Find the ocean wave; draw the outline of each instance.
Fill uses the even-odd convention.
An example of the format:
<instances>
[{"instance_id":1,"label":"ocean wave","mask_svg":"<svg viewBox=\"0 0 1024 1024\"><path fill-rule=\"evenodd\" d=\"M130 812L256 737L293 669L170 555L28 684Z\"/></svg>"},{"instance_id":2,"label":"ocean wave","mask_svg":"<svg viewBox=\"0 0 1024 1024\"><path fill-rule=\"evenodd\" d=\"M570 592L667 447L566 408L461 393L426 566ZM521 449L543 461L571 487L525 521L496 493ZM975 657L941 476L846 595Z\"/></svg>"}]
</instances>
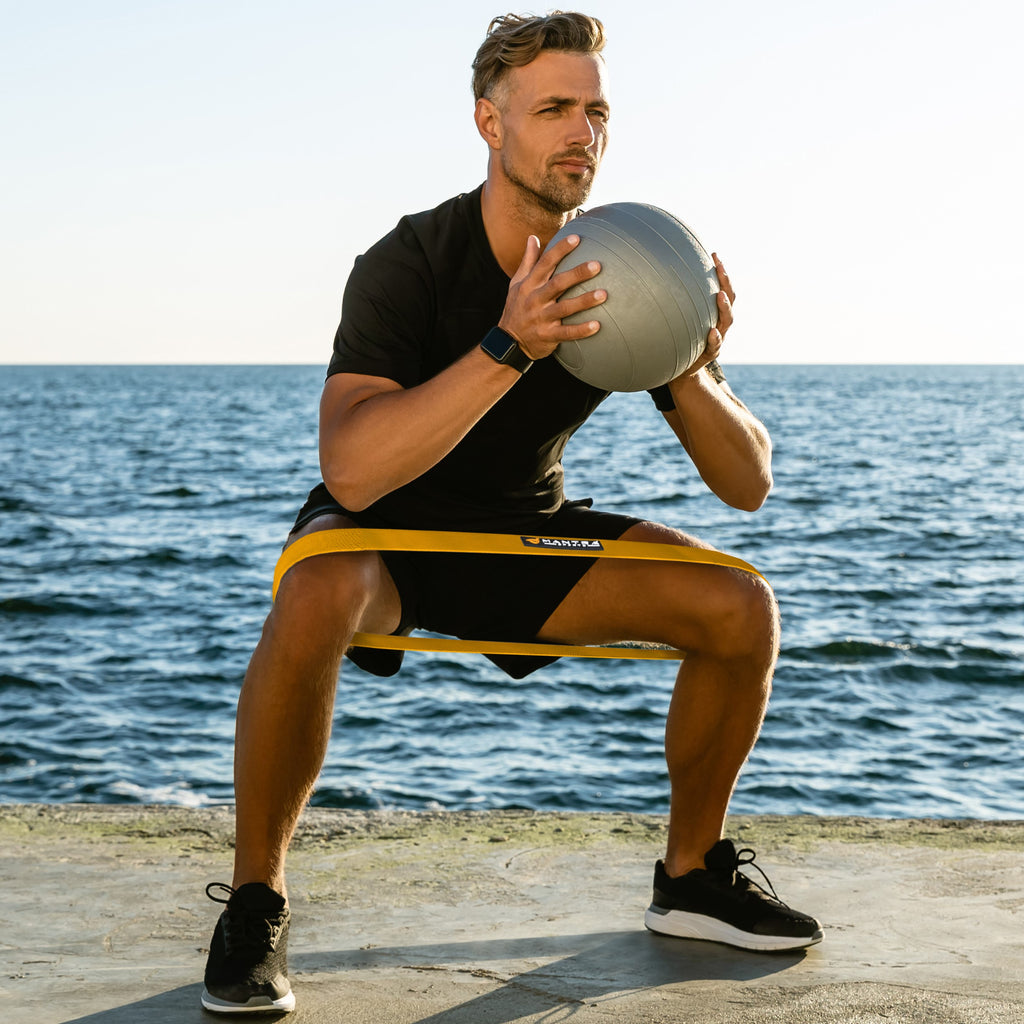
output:
<instances>
[{"instance_id":1,"label":"ocean wave","mask_svg":"<svg viewBox=\"0 0 1024 1024\"><path fill-rule=\"evenodd\" d=\"M154 497L180 499L187 499L201 496L203 492L199 489L183 485L166 488L159 488L148 492L149 496Z\"/></svg>"},{"instance_id":2,"label":"ocean wave","mask_svg":"<svg viewBox=\"0 0 1024 1024\"><path fill-rule=\"evenodd\" d=\"M51 595L38 597L14 597L0 598L0 616L74 617L79 618L110 617L123 617L132 615L131 608L106 598L76 598L64 596Z\"/></svg>"},{"instance_id":3,"label":"ocean wave","mask_svg":"<svg viewBox=\"0 0 1024 1024\"><path fill-rule=\"evenodd\" d=\"M755 515L728 508L710 494L644 396L613 395L571 442L565 466L569 494L594 496L596 507L649 516L735 552L769 573L783 609L783 647L766 725L737 789L734 811L1011 816L1024 815L1021 601L1017 594L1024 558L1024 526L1012 456L1024 438L1016 412L1024 374L1012 366L977 390L968 406L958 399L973 368L888 370L883 390L873 369L735 368L734 387L771 424L776 490ZM0 383L0 405L17 409L17 429L3 435L17 474L4 481L0 613L5 631L0 682L0 799L220 802L231 799L232 734L239 687L269 604L269 580L281 541L318 470L314 443L321 368L48 368L13 368ZM332 743L315 802L338 806L665 810L668 792L661 735L677 665L563 659L522 681L511 681L483 657L409 654L399 676L382 680L344 665ZM55 416L75 443L57 452L51 442ZM858 428L885 421L885 431Z\"/></svg>"},{"instance_id":4,"label":"ocean wave","mask_svg":"<svg viewBox=\"0 0 1024 1024\"><path fill-rule=\"evenodd\" d=\"M146 786L131 782L120 780L110 784L105 790L103 799L112 798L116 801L145 804L169 804L197 808L221 802L204 793L196 792L188 782L180 781L154 786Z\"/></svg>"},{"instance_id":5,"label":"ocean wave","mask_svg":"<svg viewBox=\"0 0 1024 1024\"><path fill-rule=\"evenodd\" d=\"M905 652L915 650L914 644L891 641L869 641L853 639L846 639L841 641L832 641L811 647L789 646L784 647L782 653L787 658L798 660L825 660L832 661L847 660L858 661L870 658L891 659L896 652Z\"/></svg>"}]
</instances>

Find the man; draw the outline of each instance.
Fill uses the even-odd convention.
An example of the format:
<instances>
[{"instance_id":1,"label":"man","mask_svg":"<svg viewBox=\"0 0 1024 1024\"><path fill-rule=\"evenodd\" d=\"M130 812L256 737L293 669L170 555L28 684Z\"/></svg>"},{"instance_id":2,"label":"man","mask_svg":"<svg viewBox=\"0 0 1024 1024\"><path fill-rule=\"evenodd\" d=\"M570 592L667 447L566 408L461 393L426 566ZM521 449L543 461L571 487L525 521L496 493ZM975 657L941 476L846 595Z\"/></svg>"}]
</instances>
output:
<instances>
[{"instance_id":1,"label":"man","mask_svg":"<svg viewBox=\"0 0 1024 1024\"><path fill-rule=\"evenodd\" d=\"M489 152L484 186L401 223L357 261L350 278L321 405L321 463L324 479L299 514L288 543L316 531L359 525L700 544L669 528L564 500L560 459L565 442L606 395L570 376L551 356L559 342L596 335L598 321L566 326L563 317L599 306L607 296L601 288L563 299L566 290L599 274L594 262L560 273L556 265L579 241L572 235L542 256L545 245L586 200L605 149L609 121L600 22L579 14L557 13L543 18L507 16L494 20L474 62L475 122ZM821 939L819 924L765 894L737 871L741 857L721 832L734 783L761 727L777 650L777 610L770 590L758 576L716 566L600 559L349 552L306 558L286 573L245 679L238 710L235 771L237 835L234 881L211 945L203 1002L212 1011L293 1008L285 955L288 924L284 872L286 848L326 756L339 665L355 632L402 633L415 626L469 638L595 643L626 640L661 642L686 651L666 722L666 754L671 784L671 812L666 857L656 865L654 897L645 922L652 930L758 949L803 947ZM772 487L768 434L715 371L723 336L732 322L732 288L718 258L720 319L699 362L652 396L708 486L728 504L754 511ZM352 648L350 657L379 675L396 672L402 654ZM537 667L537 659L494 658L517 677Z\"/></svg>"}]
</instances>

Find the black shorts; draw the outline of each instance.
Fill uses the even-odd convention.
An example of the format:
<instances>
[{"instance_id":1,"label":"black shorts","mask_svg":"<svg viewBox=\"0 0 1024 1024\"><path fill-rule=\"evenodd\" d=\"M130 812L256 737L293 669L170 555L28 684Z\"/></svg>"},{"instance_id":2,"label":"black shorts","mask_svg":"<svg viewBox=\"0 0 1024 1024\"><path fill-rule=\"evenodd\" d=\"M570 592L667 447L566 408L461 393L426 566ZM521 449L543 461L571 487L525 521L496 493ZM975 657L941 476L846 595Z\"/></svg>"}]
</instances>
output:
<instances>
[{"instance_id":1,"label":"black shorts","mask_svg":"<svg viewBox=\"0 0 1024 1024\"><path fill-rule=\"evenodd\" d=\"M401 599L401 622L396 635L417 628L470 640L531 642L559 604L593 564L596 559L552 556L541 558L506 555L382 551L381 556L391 575ZM558 537L615 540L641 519L629 516L592 510L590 499L566 503L552 515L528 515L491 532ZM396 527L367 511L354 513L339 505L321 483L312 491L296 519L293 531L326 514L344 515L363 528ZM378 675L391 675L399 669L403 653L355 647L347 653L356 664ZM558 659L551 657L510 655L487 656L513 678L520 678Z\"/></svg>"}]
</instances>

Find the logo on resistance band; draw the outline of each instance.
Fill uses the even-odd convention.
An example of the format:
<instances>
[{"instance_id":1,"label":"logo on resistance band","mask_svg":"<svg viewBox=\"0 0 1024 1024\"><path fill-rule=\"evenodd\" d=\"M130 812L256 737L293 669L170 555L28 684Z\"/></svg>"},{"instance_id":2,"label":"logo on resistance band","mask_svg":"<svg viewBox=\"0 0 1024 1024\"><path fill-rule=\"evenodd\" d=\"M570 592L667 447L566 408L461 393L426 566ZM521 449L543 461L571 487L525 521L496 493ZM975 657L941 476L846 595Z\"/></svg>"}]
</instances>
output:
<instances>
[{"instance_id":1,"label":"logo on resistance band","mask_svg":"<svg viewBox=\"0 0 1024 1024\"><path fill-rule=\"evenodd\" d=\"M584 539L551 538L531 536L520 536L525 547L535 548L598 551L603 550L603 546L600 540Z\"/></svg>"}]
</instances>

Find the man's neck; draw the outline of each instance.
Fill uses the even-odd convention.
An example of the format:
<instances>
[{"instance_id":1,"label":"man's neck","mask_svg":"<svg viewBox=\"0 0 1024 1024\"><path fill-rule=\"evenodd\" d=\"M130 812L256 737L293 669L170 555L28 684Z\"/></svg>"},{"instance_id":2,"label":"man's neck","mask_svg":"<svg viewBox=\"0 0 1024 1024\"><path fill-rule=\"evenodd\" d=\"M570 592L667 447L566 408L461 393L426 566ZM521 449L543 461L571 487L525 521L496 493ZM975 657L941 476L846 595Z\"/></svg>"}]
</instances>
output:
<instances>
[{"instance_id":1,"label":"man's neck","mask_svg":"<svg viewBox=\"0 0 1024 1024\"><path fill-rule=\"evenodd\" d=\"M506 181L495 181L494 176L489 175L482 192L481 201L484 228L494 256L505 273L511 278L521 263L529 236L534 235L539 238L542 250L554 235L573 215L553 213L528 200L518 188Z\"/></svg>"}]
</instances>

